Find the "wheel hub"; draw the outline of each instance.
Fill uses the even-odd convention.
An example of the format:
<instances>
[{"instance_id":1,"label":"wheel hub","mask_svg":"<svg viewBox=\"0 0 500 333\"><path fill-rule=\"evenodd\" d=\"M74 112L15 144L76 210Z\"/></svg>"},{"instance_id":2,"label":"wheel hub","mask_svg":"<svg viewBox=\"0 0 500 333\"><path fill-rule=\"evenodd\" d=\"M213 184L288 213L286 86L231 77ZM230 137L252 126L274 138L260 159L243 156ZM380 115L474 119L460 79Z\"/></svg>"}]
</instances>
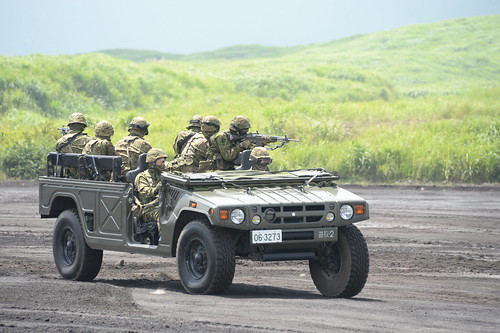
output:
<instances>
[{"instance_id":1,"label":"wheel hub","mask_svg":"<svg viewBox=\"0 0 500 333\"><path fill-rule=\"evenodd\" d=\"M339 250L336 246L332 246L322 255L320 261L321 265L321 269L324 276L330 279L335 279L340 271L342 262L341 263L341 258Z\"/></svg>"},{"instance_id":2,"label":"wheel hub","mask_svg":"<svg viewBox=\"0 0 500 333\"><path fill-rule=\"evenodd\" d=\"M70 231L68 230L65 234L63 241L63 254L66 264L70 265L74 262L76 255L76 242L74 234Z\"/></svg>"},{"instance_id":3,"label":"wheel hub","mask_svg":"<svg viewBox=\"0 0 500 333\"><path fill-rule=\"evenodd\" d=\"M196 279L201 279L204 275L206 271L207 267L207 258L206 249L204 245L198 242L192 245L190 252L188 266L189 271L192 276Z\"/></svg>"}]
</instances>

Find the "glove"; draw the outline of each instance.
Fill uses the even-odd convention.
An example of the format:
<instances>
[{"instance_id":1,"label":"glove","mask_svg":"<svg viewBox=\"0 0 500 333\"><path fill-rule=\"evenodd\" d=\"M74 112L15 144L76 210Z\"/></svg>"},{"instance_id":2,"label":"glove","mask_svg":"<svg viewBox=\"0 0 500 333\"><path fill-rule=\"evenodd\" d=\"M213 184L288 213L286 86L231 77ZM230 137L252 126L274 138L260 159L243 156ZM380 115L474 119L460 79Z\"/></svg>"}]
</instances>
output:
<instances>
[{"instance_id":1,"label":"glove","mask_svg":"<svg viewBox=\"0 0 500 333\"><path fill-rule=\"evenodd\" d=\"M262 146L264 146L272 142L271 137L267 135L264 135L262 138Z\"/></svg>"},{"instance_id":2,"label":"glove","mask_svg":"<svg viewBox=\"0 0 500 333\"><path fill-rule=\"evenodd\" d=\"M159 182L156 186L154 192L156 194L160 193L159 192L159 190L161 186L161 182Z\"/></svg>"},{"instance_id":3,"label":"glove","mask_svg":"<svg viewBox=\"0 0 500 333\"><path fill-rule=\"evenodd\" d=\"M248 140L242 140L244 141L240 142L240 147L244 149L245 150L250 149L252 146L252 142Z\"/></svg>"}]
</instances>

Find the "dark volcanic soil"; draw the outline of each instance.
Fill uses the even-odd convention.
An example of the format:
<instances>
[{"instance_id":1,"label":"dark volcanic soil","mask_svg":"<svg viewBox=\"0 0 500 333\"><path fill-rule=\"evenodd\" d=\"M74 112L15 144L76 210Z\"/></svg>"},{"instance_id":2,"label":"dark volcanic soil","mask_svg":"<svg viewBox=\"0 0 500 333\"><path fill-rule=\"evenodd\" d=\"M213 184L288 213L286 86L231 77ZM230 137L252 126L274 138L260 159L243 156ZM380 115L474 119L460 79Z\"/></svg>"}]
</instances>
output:
<instances>
[{"instance_id":1,"label":"dark volcanic soil","mask_svg":"<svg viewBox=\"0 0 500 333\"><path fill-rule=\"evenodd\" d=\"M186 294L178 279L175 260L105 251L103 266L95 281L88 283L62 280L52 262L51 242L54 219L40 219L38 212L38 183L5 183L0 185L0 332L148 332L152 331L217 332L319 332L346 331L375 332L427 331L432 332L499 332L500 322L500 188L368 187L345 187L369 200L371 220L356 224L366 237L370 254L370 274L366 286L357 297L350 299L331 299L321 296L310 279L307 261L266 263L238 260L233 284L225 294L216 296L197 296Z\"/></svg>"}]
</instances>

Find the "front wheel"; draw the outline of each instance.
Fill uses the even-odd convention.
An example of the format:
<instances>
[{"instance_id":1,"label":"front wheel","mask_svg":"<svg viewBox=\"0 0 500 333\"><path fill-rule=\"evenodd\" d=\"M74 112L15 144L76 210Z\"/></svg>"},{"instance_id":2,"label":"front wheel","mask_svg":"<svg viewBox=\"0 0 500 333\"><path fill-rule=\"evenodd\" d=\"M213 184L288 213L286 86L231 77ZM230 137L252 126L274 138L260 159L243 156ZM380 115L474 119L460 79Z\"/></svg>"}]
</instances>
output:
<instances>
[{"instance_id":1,"label":"front wheel","mask_svg":"<svg viewBox=\"0 0 500 333\"><path fill-rule=\"evenodd\" d=\"M369 256L366 242L362 234L356 226L352 225L348 225L339 228L338 241L335 243L323 243L320 248L318 258L309 261L310 272L313 281L318 290L325 296L332 297L350 298L358 294L363 288L367 280L369 269Z\"/></svg>"},{"instance_id":2,"label":"front wheel","mask_svg":"<svg viewBox=\"0 0 500 333\"><path fill-rule=\"evenodd\" d=\"M228 288L232 283L235 270L235 250L227 232L222 229L218 229L199 220L188 223L180 234L177 249L177 255L178 271L181 282L186 291L192 294L216 294L221 292Z\"/></svg>"},{"instance_id":3,"label":"front wheel","mask_svg":"<svg viewBox=\"0 0 500 333\"><path fill-rule=\"evenodd\" d=\"M85 242L83 233L78 213L75 209L70 209L62 212L57 218L54 231L53 244L53 253L55 264L61 276L65 279L83 281L91 281L96 277L100 270L102 262L103 251L91 249Z\"/></svg>"}]
</instances>

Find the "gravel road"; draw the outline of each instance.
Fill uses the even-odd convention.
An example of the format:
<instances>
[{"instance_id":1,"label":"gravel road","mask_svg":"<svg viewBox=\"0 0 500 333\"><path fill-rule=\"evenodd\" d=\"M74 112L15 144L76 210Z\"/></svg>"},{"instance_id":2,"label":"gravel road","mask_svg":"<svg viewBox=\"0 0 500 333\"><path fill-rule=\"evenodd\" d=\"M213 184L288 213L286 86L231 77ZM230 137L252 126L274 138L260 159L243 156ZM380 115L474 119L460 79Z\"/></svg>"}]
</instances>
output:
<instances>
[{"instance_id":1,"label":"gravel road","mask_svg":"<svg viewBox=\"0 0 500 333\"><path fill-rule=\"evenodd\" d=\"M321 332L349 331L368 332L500 332L500 187L450 187L344 186L369 201L371 219L357 224L366 238L370 254L370 272L366 286L357 297L350 299L331 299L321 296L310 279L307 261L266 263L238 260L233 284L223 295L211 296L189 295L184 291L178 278L175 259L152 257L105 251L102 270L93 282L78 282L62 280L53 264L51 246L54 219L40 219L38 212L38 183L0 183L0 332Z\"/></svg>"}]
</instances>

